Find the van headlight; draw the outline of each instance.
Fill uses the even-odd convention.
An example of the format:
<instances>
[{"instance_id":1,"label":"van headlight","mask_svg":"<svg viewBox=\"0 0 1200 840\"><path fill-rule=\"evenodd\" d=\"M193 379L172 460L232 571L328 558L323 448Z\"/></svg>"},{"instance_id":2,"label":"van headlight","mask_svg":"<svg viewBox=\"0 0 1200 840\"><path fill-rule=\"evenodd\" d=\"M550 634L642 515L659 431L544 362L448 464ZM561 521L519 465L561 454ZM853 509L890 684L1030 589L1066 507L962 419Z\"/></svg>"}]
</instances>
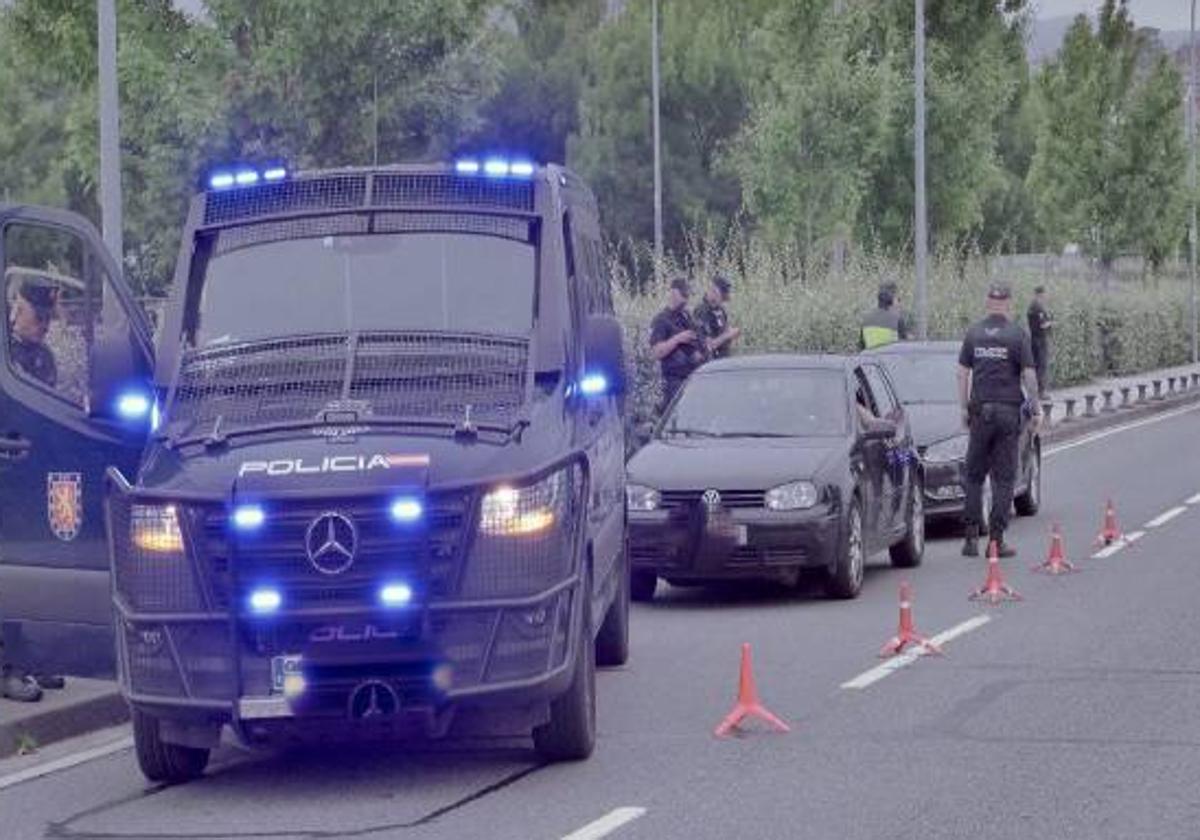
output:
<instances>
[{"instance_id":1,"label":"van headlight","mask_svg":"<svg viewBox=\"0 0 1200 840\"><path fill-rule=\"evenodd\" d=\"M766 508L776 511L785 511L807 509L811 508L817 504L819 496L816 486L812 482L806 481L797 481L776 487L766 492L764 502Z\"/></svg>"},{"instance_id":2,"label":"van headlight","mask_svg":"<svg viewBox=\"0 0 1200 840\"><path fill-rule=\"evenodd\" d=\"M568 470L561 470L535 484L523 487L503 486L488 492L481 501L479 529L484 534L495 536L529 536L543 533L554 526L561 511L565 509L565 497L568 491Z\"/></svg>"},{"instance_id":3,"label":"van headlight","mask_svg":"<svg viewBox=\"0 0 1200 840\"><path fill-rule=\"evenodd\" d=\"M652 512L659 508L661 501L661 493L657 490L646 486L635 484L626 484L626 490L627 510L631 512Z\"/></svg>"},{"instance_id":4,"label":"van headlight","mask_svg":"<svg viewBox=\"0 0 1200 840\"><path fill-rule=\"evenodd\" d=\"M959 435L936 443L928 447L925 451L923 457L927 463L949 463L964 460L967 452L969 439L967 435Z\"/></svg>"},{"instance_id":5,"label":"van headlight","mask_svg":"<svg viewBox=\"0 0 1200 840\"><path fill-rule=\"evenodd\" d=\"M154 554L182 554L184 549L182 535L175 506L171 505L153 505L133 504L130 511L130 538L133 545L142 551Z\"/></svg>"}]
</instances>

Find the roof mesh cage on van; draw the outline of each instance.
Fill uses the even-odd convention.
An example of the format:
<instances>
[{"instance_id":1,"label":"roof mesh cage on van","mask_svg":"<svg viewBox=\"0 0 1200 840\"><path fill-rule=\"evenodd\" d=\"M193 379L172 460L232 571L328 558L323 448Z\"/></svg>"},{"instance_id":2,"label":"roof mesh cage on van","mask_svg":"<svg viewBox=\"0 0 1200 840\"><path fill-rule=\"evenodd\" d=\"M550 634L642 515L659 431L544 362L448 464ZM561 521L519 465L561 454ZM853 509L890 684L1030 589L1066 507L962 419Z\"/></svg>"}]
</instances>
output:
<instances>
[{"instance_id":1,"label":"roof mesh cage on van","mask_svg":"<svg viewBox=\"0 0 1200 840\"><path fill-rule=\"evenodd\" d=\"M217 225L269 216L300 212L415 208L436 206L473 208L502 211L532 212L534 208L534 184L524 180L469 178L447 173L386 172L382 173L337 173L298 177L293 180L206 193L204 225Z\"/></svg>"}]
</instances>

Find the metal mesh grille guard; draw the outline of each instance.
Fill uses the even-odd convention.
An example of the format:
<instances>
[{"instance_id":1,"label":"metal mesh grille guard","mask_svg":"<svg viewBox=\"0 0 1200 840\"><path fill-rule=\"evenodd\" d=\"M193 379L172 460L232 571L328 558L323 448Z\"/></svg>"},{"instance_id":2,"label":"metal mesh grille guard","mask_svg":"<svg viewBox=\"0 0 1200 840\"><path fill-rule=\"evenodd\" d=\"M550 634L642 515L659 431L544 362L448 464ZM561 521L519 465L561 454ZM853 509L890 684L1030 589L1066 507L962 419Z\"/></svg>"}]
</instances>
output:
<instances>
[{"instance_id":1,"label":"metal mesh grille guard","mask_svg":"<svg viewBox=\"0 0 1200 840\"><path fill-rule=\"evenodd\" d=\"M390 173L344 173L304 176L286 182L208 193L205 199L204 224L208 226L292 213L443 206L456 206L501 211L533 212L534 206L534 187L532 182L463 177L446 173Z\"/></svg>"},{"instance_id":2,"label":"metal mesh grille guard","mask_svg":"<svg viewBox=\"0 0 1200 840\"><path fill-rule=\"evenodd\" d=\"M171 421L195 428L213 424L219 416L223 427L311 421L347 400L367 402L363 417L461 420L468 412L475 422L514 424L525 397L529 343L524 339L413 333L367 333L357 336L323 336L264 341L191 353L183 362L169 414Z\"/></svg>"}]
</instances>

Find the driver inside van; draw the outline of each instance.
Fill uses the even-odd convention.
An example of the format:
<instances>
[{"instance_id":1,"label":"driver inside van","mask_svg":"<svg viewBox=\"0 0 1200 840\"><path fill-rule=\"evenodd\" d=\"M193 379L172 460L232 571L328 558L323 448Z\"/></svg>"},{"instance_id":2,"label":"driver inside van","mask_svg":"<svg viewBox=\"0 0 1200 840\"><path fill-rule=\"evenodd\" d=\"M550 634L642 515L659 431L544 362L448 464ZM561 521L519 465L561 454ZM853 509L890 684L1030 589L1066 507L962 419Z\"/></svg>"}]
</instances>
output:
<instances>
[{"instance_id":1,"label":"driver inside van","mask_svg":"<svg viewBox=\"0 0 1200 840\"><path fill-rule=\"evenodd\" d=\"M9 354L11 359L24 373L50 387L56 387L58 376L56 361L54 355L45 342L51 321L56 317L59 289L54 283L38 279L27 279L21 283L13 300L10 312Z\"/></svg>"}]
</instances>

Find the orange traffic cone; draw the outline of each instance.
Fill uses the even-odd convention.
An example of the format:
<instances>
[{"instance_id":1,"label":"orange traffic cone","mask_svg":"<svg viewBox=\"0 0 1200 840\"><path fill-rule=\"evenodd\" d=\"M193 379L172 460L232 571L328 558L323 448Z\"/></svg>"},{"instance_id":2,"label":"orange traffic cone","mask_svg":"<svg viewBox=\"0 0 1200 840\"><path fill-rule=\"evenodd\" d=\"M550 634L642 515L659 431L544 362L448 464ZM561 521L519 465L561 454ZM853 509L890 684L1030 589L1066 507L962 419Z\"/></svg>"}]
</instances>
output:
<instances>
[{"instance_id":1,"label":"orange traffic cone","mask_svg":"<svg viewBox=\"0 0 1200 840\"><path fill-rule=\"evenodd\" d=\"M1055 575L1076 571L1076 567L1066 559L1063 546L1063 540L1059 524L1055 523L1052 530L1051 543L1047 560L1031 569L1036 572L1043 572Z\"/></svg>"},{"instance_id":2,"label":"orange traffic cone","mask_svg":"<svg viewBox=\"0 0 1200 840\"><path fill-rule=\"evenodd\" d=\"M916 632L912 618L911 599L911 586L906 580L900 584L900 611L899 626L896 636L887 642L880 652L881 657L893 656L900 653L910 644L918 646L931 653L940 655L944 652L936 645L923 636Z\"/></svg>"},{"instance_id":3,"label":"orange traffic cone","mask_svg":"<svg viewBox=\"0 0 1200 840\"><path fill-rule=\"evenodd\" d=\"M790 732L790 727L766 708L760 700L752 670L750 644L742 643L738 697L734 707L713 732L718 737L724 737L737 727L748 717L756 717L762 719L779 731Z\"/></svg>"},{"instance_id":4,"label":"orange traffic cone","mask_svg":"<svg viewBox=\"0 0 1200 840\"><path fill-rule=\"evenodd\" d=\"M987 561L988 565L987 574L984 585L969 596L969 600L985 600L993 605L1005 600L1022 600L1022 596L1005 582L999 565L998 544L994 539L989 544Z\"/></svg>"},{"instance_id":5,"label":"orange traffic cone","mask_svg":"<svg viewBox=\"0 0 1200 840\"><path fill-rule=\"evenodd\" d=\"M1115 511L1111 497L1106 504L1103 526L1097 537L1096 544L1102 546L1107 546L1123 540L1124 536L1117 523Z\"/></svg>"}]
</instances>

